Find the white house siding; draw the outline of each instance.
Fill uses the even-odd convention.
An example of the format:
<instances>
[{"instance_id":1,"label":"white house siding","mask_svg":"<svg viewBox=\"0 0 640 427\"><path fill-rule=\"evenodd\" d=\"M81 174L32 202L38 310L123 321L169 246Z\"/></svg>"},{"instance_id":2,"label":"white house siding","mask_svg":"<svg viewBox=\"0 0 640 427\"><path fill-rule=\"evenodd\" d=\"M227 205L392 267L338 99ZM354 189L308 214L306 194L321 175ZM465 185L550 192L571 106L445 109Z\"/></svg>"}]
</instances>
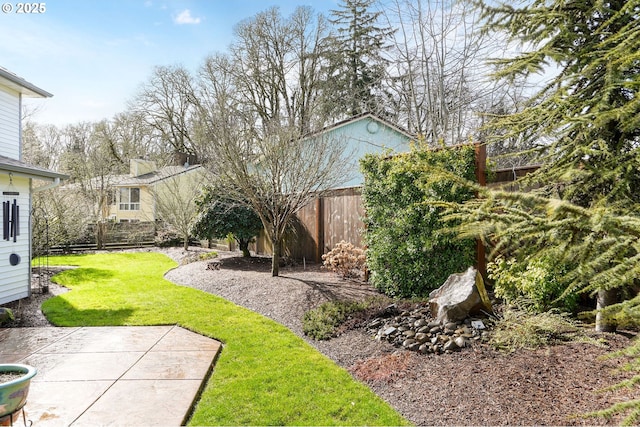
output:
<instances>
[{"instance_id":1,"label":"white house siding","mask_svg":"<svg viewBox=\"0 0 640 427\"><path fill-rule=\"evenodd\" d=\"M4 171L0 170L0 198L3 202L16 200L19 207L19 234L15 243L11 240L7 241L3 239L2 231L0 227L0 273L0 304L10 302L30 295L30 236L29 232L30 222L30 180L26 178L13 176L11 185L9 181L9 175ZM9 258L14 253L20 255L21 261L17 266L11 266ZM10 196L1 194L8 191L19 192L19 196ZM3 213L0 209L0 225Z\"/></svg>"},{"instance_id":2,"label":"white house siding","mask_svg":"<svg viewBox=\"0 0 640 427\"><path fill-rule=\"evenodd\" d=\"M7 88L0 86L0 155L19 160L20 158L20 93L14 92Z\"/></svg>"}]
</instances>

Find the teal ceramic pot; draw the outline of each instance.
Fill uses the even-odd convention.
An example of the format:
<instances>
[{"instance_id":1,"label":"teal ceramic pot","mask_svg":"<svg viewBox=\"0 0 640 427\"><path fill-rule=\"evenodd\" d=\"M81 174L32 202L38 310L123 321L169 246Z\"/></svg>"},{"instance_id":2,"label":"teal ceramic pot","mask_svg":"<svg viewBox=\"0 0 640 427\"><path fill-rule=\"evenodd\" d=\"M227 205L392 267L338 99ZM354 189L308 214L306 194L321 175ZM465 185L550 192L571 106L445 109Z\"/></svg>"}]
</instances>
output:
<instances>
[{"instance_id":1,"label":"teal ceramic pot","mask_svg":"<svg viewBox=\"0 0 640 427\"><path fill-rule=\"evenodd\" d=\"M0 364L0 373L17 373L22 376L15 379L4 383L0 383L0 418L15 412L22 408L26 402L31 379L35 376L37 372L36 368L28 365L18 364Z\"/></svg>"}]
</instances>

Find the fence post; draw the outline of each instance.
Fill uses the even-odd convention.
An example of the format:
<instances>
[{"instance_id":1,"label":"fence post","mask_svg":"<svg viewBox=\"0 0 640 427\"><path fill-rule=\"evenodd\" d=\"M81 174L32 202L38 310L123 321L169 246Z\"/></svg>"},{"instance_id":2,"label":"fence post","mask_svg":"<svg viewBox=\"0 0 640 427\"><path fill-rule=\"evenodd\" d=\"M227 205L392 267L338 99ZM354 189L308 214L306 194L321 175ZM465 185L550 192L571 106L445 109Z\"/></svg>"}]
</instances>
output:
<instances>
[{"instance_id":1,"label":"fence post","mask_svg":"<svg viewBox=\"0 0 640 427\"><path fill-rule=\"evenodd\" d=\"M486 150L486 145L483 143L475 143L475 166L476 178L480 186L486 186L486 161L487 157ZM484 246L481 239L476 239L476 259L477 269L484 279L486 277L486 254Z\"/></svg>"},{"instance_id":2,"label":"fence post","mask_svg":"<svg viewBox=\"0 0 640 427\"><path fill-rule=\"evenodd\" d=\"M319 196L316 200L316 253L315 260L317 263L321 263L322 259L324 244L324 231L323 226L324 222L323 201L323 197Z\"/></svg>"}]
</instances>

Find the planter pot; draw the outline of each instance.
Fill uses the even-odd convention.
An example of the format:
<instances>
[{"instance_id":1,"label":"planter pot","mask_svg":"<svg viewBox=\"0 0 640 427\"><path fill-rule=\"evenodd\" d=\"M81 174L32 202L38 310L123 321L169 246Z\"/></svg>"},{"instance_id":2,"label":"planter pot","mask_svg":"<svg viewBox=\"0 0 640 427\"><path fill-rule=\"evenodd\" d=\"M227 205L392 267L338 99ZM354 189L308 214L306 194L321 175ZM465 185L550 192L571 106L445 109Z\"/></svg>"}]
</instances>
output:
<instances>
[{"instance_id":1,"label":"planter pot","mask_svg":"<svg viewBox=\"0 0 640 427\"><path fill-rule=\"evenodd\" d=\"M7 382L0 383L0 421L5 417L19 411L25 405L29 389L31 379L35 376L37 372L36 368L28 365L18 364L0 364L0 374L11 373L20 375L20 376Z\"/></svg>"}]
</instances>

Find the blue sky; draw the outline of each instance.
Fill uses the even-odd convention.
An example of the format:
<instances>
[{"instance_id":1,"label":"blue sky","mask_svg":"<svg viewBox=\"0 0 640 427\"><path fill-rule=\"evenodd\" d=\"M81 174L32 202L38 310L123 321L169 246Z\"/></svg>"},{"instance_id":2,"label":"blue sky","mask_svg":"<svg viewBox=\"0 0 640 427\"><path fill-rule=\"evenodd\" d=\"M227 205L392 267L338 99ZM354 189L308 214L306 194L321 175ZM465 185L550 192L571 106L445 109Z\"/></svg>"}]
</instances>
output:
<instances>
[{"instance_id":1,"label":"blue sky","mask_svg":"<svg viewBox=\"0 0 640 427\"><path fill-rule=\"evenodd\" d=\"M308 5L327 15L329 10L337 8L338 0L52 0L44 2L45 13L17 14L18 2L3 0L3 10L8 2L14 12L0 12L0 65L55 96L45 100L29 100L25 102L29 108L39 108L33 120L58 126L85 121L95 121L108 118L126 109L126 104L150 75L154 66L181 64L194 72L209 53L224 51L231 41L234 24L272 6L279 6L284 16L288 16L298 5Z\"/></svg>"}]
</instances>

